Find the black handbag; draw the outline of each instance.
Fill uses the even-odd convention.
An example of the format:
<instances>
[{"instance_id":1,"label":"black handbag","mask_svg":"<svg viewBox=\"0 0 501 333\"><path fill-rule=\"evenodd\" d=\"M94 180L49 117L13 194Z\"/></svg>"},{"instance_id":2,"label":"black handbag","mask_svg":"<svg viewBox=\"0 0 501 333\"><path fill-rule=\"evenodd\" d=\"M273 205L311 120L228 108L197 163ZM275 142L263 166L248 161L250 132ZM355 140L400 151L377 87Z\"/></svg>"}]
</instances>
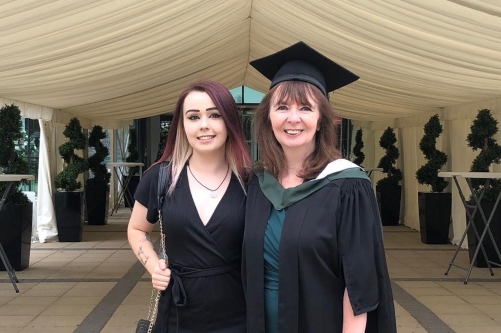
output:
<instances>
[{"instance_id":1,"label":"black handbag","mask_svg":"<svg viewBox=\"0 0 501 333\"><path fill-rule=\"evenodd\" d=\"M150 328L150 321L146 319L140 319L137 324L136 333L145 333L152 332L154 327L154 325L152 325L151 331Z\"/></svg>"},{"instance_id":2,"label":"black handbag","mask_svg":"<svg viewBox=\"0 0 501 333\"><path fill-rule=\"evenodd\" d=\"M160 166L158 181L158 193L157 197L158 215L158 220L160 228L160 251L159 258L167 258L165 248L165 236L163 232L162 221L162 216L161 209L166 191L166 187L168 183L168 162L163 162ZM157 314L160 295L160 291L153 289L151 294L148 315L147 319L141 319L138 321L135 333L152 333L154 329L154 326Z\"/></svg>"}]
</instances>

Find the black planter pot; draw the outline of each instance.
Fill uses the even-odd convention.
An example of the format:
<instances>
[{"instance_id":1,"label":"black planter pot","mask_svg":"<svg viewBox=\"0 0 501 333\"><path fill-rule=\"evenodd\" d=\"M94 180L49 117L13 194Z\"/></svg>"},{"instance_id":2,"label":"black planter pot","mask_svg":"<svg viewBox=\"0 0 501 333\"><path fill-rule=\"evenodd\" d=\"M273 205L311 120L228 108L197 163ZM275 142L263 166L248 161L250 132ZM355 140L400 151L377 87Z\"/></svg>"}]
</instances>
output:
<instances>
[{"instance_id":1,"label":"black planter pot","mask_svg":"<svg viewBox=\"0 0 501 333\"><path fill-rule=\"evenodd\" d=\"M14 270L21 271L28 268L31 248L32 224L32 204L31 202L27 204L17 205L5 204L0 213L0 241ZM5 267L0 259L0 270L5 272Z\"/></svg>"},{"instance_id":2,"label":"black planter pot","mask_svg":"<svg viewBox=\"0 0 501 333\"><path fill-rule=\"evenodd\" d=\"M140 176L138 175L134 175L132 176L124 176L124 184L126 183L128 178L130 178L130 182L129 180L125 193L124 200L124 206L127 207L133 207L134 203L134 196L135 192L140 180Z\"/></svg>"},{"instance_id":3,"label":"black planter pot","mask_svg":"<svg viewBox=\"0 0 501 333\"><path fill-rule=\"evenodd\" d=\"M419 216L421 241L426 244L449 244L449 230L451 218L451 207L452 193L428 193L418 192Z\"/></svg>"},{"instance_id":4,"label":"black planter pot","mask_svg":"<svg viewBox=\"0 0 501 333\"><path fill-rule=\"evenodd\" d=\"M501 251L501 205L498 206L490 224L490 228L497 246ZM495 262L499 263L500 260L497 255L489 235L487 233L482 243L486 251L489 260ZM468 230L468 247L470 263L471 263L475 252L478 246L478 241L472 226ZM485 228L485 224L478 210L473 221L480 236ZM475 267L488 267L485 258L481 249L480 249L475 261L473 263ZM481 204L487 219L489 218L494 206L494 202L482 202ZM494 268L499 267L495 265L490 265ZM466 221L468 221L468 217L467 215Z\"/></svg>"},{"instance_id":5,"label":"black planter pot","mask_svg":"<svg viewBox=\"0 0 501 333\"><path fill-rule=\"evenodd\" d=\"M79 242L82 240L84 215L83 214L84 211L83 206L83 202L82 198L83 192L55 192L55 209L58 233L59 242Z\"/></svg>"},{"instance_id":6,"label":"black planter pot","mask_svg":"<svg viewBox=\"0 0 501 333\"><path fill-rule=\"evenodd\" d=\"M109 201L109 193L108 186L88 186L86 189L86 198L87 220L89 225L103 225L107 224L107 217Z\"/></svg>"},{"instance_id":7,"label":"black planter pot","mask_svg":"<svg viewBox=\"0 0 501 333\"><path fill-rule=\"evenodd\" d=\"M401 190L401 185L382 184L376 186L377 197L378 201L378 205L380 208L381 219L384 226L395 226L399 224L400 212Z\"/></svg>"}]
</instances>

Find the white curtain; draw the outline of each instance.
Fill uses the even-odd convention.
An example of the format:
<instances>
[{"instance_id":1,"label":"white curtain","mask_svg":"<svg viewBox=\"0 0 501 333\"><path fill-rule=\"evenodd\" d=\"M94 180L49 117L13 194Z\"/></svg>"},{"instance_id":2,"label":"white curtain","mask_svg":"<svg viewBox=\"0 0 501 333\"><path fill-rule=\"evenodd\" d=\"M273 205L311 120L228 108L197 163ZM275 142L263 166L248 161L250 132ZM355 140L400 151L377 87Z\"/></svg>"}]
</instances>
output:
<instances>
[{"instance_id":1,"label":"white curtain","mask_svg":"<svg viewBox=\"0 0 501 333\"><path fill-rule=\"evenodd\" d=\"M53 241L57 241L57 229L53 201L51 166L49 156L54 153L50 148L50 142L53 142L55 127L53 122L40 120L39 118L40 132L39 163L38 180L37 227L39 242L43 243Z\"/></svg>"}]
</instances>

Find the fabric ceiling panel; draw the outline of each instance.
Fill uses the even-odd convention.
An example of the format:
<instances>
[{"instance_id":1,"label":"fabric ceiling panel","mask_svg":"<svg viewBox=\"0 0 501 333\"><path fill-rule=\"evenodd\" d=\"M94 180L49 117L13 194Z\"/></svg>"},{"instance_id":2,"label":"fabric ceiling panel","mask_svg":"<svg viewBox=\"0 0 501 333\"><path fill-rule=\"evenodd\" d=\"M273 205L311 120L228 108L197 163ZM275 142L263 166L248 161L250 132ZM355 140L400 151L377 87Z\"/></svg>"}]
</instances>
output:
<instances>
[{"instance_id":1,"label":"fabric ceiling panel","mask_svg":"<svg viewBox=\"0 0 501 333\"><path fill-rule=\"evenodd\" d=\"M179 1L169 2L147 1L95 1L79 8L75 5L57 9L58 3L46 1L32 11L18 13L23 17L43 23L43 27L29 24L17 28L17 32L13 33L13 29L2 29L5 22L2 18L0 75L8 85L0 83L0 95L19 100L63 110L88 117L137 118L138 110L127 108L141 105L140 115L147 116L169 109L165 96L178 94L187 84L190 79L221 77L225 79L231 77L235 84L242 82L245 69L247 63L250 3L239 1ZM220 65L234 62L240 58L240 66L227 67ZM143 96L147 100L131 100L130 96ZM162 111L156 104L163 103ZM141 114L149 106L153 108ZM214 76L213 66L218 69ZM230 68L234 73L225 73ZM117 112L108 113L116 109L121 109Z\"/></svg>"},{"instance_id":2,"label":"fabric ceiling panel","mask_svg":"<svg viewBox=\"0 0 501 333\"><path fill-rule=\"evenodd\" d=\"M361 76L361 81L334 94L336 107L342 115L355 119L377 120L381 117L402 117L443 107L501 95L501 22L500 17L467 8L459 4L446 1L342 1L320 2L301 2L284 11L283 3L254 0L251 33L251 59L258 58L299 40L303 40ZM248 85L263 90L269 83L258 76L248 75ZM279 11L284 16L279 19L274 18ZM489 5L499 11L501 2L497 2L498 6ZM488 33L489 38L483 38Z\"/></svg>"},{"instance_id":3,"label":"fabric ceiling panel","mask_svg":"<svg viewBox=\"0 0 501 333\"><path fill-rule=\"evenodd\" d=\"M67 108L66 111L75 114L83 114L87 117L98 120L101 116L102 110L108 110L104 118L121 119L125 118L128 119L148 117L154 114L168 113L173 111L180 92L187 87L190 83L206 79L215 80L221 82L228 82L229 87L237 86L242 80L242 74L247 62L242 60L243 53L234 57L234 60L225 61L208 68L204 68L190 75L157 87L121 97L115 100L103 101L91 104Z\"/></svg>"},{"instance_id":4,"label":"fabric ceiling panel","mask_svg":"<svg viewBox=\"0 0 501 333\"><path fill-rule=\"evenodd\" d=\"M331 99L339 115L357 120L375 120L398 118L436 111L442 108L501 96L501 0L388 0L382 1L360 0L305 1L265 0L195 0L161 1L148 0L94 1L19 0L0 4L0 97L52 108L94 120L111 119L120 120L151 116L172 110L179 94L189 83L202 79L214 79L232 88L243 85L265 92L269 87L269 81L248 65L248 61L273 53L300 40L305 42L362 77L359 81L334 93Z\"/></svg>"}]
</instances>

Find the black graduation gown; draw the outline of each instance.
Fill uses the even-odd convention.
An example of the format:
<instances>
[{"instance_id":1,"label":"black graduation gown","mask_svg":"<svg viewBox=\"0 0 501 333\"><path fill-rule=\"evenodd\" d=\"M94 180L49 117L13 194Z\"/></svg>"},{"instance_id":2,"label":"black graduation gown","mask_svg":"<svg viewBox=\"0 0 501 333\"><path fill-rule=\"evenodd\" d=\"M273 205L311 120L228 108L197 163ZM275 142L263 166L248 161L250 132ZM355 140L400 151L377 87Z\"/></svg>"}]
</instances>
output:
<instances>
[{"instance_id":1,"label":"black graduation gown","mask_svg":"<svg viewBox=\"0 0 501 333\"><path fill-rule=\"evenodd\" d=\"M208 223L204 226L199 216L189 189L185 166L173 195L165 197L162 211L166 250L170 267L173 273L168 288L162 293L154 332L185 333L245 333L245 301L241 279L241 251L244 223L245 195L237 179L233 174L228 188ZM159 169L158 164L145 173L135 193L135 199L148 208L147 219L153 224L157 219L157 182ZM187 300L182 297L183 286ZM184 306L175 306L185 302ZM208 200L212 200L208 195Z\"/></svg>"},{"instance_id":2,"label":"black graduation gown","mask_svg":"<svg viewBox=\"0 0 501 333\"><path fill-rule=\"evenodd\" d=\"M370 181L363 179L345 178L332 181L312 194L288 207L281 235L279 266L279 333L341 333L343 320L343 298L345 287L348 292L355 314L368 313L367 333L396 333L396 326L393 299L383 246L382 230L377 207ZM265 333L264 296L264 261L263 256L264 234L272 206L261 190L258 178L254 177L248 189L242 265L244 286L247 302L248 333Z\"/></svg>"}]
</instances>

